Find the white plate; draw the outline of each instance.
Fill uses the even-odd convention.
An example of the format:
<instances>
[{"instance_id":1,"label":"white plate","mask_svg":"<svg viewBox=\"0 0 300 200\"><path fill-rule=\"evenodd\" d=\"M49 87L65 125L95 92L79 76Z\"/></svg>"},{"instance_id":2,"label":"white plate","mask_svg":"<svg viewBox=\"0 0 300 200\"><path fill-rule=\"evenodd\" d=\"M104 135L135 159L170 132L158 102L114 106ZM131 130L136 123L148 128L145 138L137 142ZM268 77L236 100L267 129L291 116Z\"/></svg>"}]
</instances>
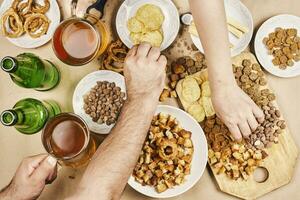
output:
<instances>
[{"instance_id":1,"label":"white plate","mask_svg":"<svg viewBox=\"0 0 300 200\"><path fill-rule=\"evenodd\" d=\"M50 2L50 7L46 15L51 21L47 34L44 35L38 38L32 38L28 35L24 33L21 37L17 38L10 38L6 37L10 42L19 47L24 48L36 48L41 46L45 44L49 41L51 40L55 30L59 24L60 22L60 10L56 0L49 0ZM2 16L4 12L10 8L13 1L14 0L4 0L1 6L0 11L0 16ZM39 3L43 4L44 0L38 0Z\"/></svg>"},{"instance_id":2,"label":"white plate","mask_svg":"<svg viewBox=\"0 0 300 200\"><path fill-rule=\"evenodd\" d=\"M116 21L116 28L119 36L122 41L126 46L130 48L134 45L130 38L130 32L127 27L127 21L136 14L136 12L142 5L147 4L153 4L159 7L162 11L165 17L162 27L164 36L164 39L161 46L161 51L169 47L175 39L178 34L180 24L178 11L176 7L171 0L125 0L120 7L117 14Z\"/></svg>"},{"instance_id":3,"label":"white plate","mask_svg":"<svg viewBox=\"0 0 300 200\"><path fill-rule=\"evenodd\" d=\"M235 46L231 49L231 56L233 57L239 54L246 49L250 42L253 34L253 19L251 14L247 7L239 0L224 0L226 13L229 16L235 19L245 26L249 28L249 32L245 34L239 39L231 33L229 33L229 38L230 42ZM204 53L204 51L201 42L199 38L191 34L190 33L193 42L200 52Z\"/></svg>"},{"instance_id":4,"label":"white plate","mask_svg":"<svg viewBox=\"0 0 300 200\"><path fill-rule=\"evenodd\" d=\"M87 114L85 112L83 108L84 104L84 100L83 96L87 94L97 83L97 81L102 81L115 82L116 86L120 87L122 92L126 92L125 83L124 77L118 73L106 70L102 70L94 72L93 72L85 76L77 85L73 95L73 107L74 113L82 117L87 124L90 130L95 133L102 134L108 134L112 128L113 128L114 124L108 126L105 124L101 124L101 125L95 122L93 122L92 118Z\"/></svg>"},{"instance_id":5,"label":"white plate","mask_svg":"<svg viewBox=\"0 0 300 200\"><path fill-rule=\"evenodd\" d=\"M272 62L273 57L272 55L268 55L268 51L262 41L264 37L267 37L270 33L275 31L275 28L279 27L286 28L296 28L298 32L298 36L300 32L300 18L296 16L284 14L272 17L263 23L257 32L255 39L255 50L256 56L258 60L265 70L274 75L280 77L288 78L289 77L294 77L300 75L300 62L295 62L294 66L293 67L289 67L285 70L281 70L278 66L274 66Z\"/></svg>"},{"instance_id":6,"label":"white plate","mask_svg":"<svg viewBox=\"0 0 300 200\"><path fill-rule=\"evenodd\" d=\"M156 115L161 112L171 115L176 118L182 127L187 130L192 132L192 140L194 147L194 151L191 168L191 174L185 177L186 181L182 184L178 186L174 186L174 188L166 190L165 192L159 193L155 191L154 187L148 186L142 186L140 183L136 182L133 176L130 177L128 184L137 191L147 196L157 198L168 198L177 196L187 191L191 188L198 182L202 175L205 169L207 162L208 151L207 142L206 138L202 129L195 119L187 113L180 109L170 106L163 105L159 105L156 111Z\"/></svg>"}]
</instances>

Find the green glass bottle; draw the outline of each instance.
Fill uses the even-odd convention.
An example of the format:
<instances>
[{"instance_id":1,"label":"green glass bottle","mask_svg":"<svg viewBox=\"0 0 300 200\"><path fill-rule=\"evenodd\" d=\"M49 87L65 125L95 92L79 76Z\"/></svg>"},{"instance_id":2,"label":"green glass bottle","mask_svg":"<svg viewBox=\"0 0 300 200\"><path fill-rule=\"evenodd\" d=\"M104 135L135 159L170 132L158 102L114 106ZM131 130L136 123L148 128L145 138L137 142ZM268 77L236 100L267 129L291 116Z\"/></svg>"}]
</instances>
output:
<instances>
[{"instance_id":1,"label":"green glass bottle","mask_svg":"<svg viewBox=\"0 0 300 200\"><path fill-rule=\"evenodd\" d=\"M42 129L47 121L52 117L57 115L61 113L60 108L56 102L52 101L40 101L32 98L29 98L18 101L12 109L3 111L0 117L1 123L6 126L13 126L20 132L26 134L32 134L36 133Z\"/></svg>"},{"instance_id":2,"label":"green glass bottle","mask_svg":"<svg viewBox=\"0 0 300 200\"><path fill-rule=\"evenodd\" d=\"M25 88L31 88L36 90L41 91L49 90L53 88L59 83L60 77L58 69L50 61L41 59L35 55L31 53L24 53L14 57L8 56L4 57L1 61L1 66L2 70L10 74L13 81L18 85Z\"/></svg>"}]
</instances>

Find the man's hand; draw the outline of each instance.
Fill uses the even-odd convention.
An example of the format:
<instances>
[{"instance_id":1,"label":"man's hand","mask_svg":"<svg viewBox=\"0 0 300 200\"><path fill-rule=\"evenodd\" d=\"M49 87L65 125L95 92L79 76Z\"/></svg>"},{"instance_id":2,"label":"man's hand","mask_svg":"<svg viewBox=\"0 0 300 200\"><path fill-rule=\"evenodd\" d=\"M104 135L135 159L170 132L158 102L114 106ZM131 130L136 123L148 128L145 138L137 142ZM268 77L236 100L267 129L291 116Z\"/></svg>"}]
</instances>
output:
<instances>
[{"instance_id":1,"label":"man's hand","mask_svg":"<svg viewBox=\"0 0 300 200\"><path fill-rule=\"evenodd\" d=\"M158 48L153 48L148 44L142 44L130 50L125 61L124 72L127 90L127 97L116 124L108 136L99 147L94 155L83 176L75 194L68 199L77 200L95 200L100 198L103 200L120 199L122 193L135 166L137 161L158 103L159 96L163 90L166 74L165 69L167 62L165 56L162 56Z\"/></svg>"},{"instance_id":2,"label":"man's hand","mask_svg":"<svg viewBox=\"0 0 300 200\"><path fill-rule=\"evenodd\" d=\"M250 97L245 94L235 83L229 86L221 86L213 92L212 99L213 105L215 109L218 116L223 121L230 131L235 139L239 141L242 139L242 136L247 137L257 128L259 122L263 122L264 118L264 115L260 108L254 103Z\"/></svg>"},{"instance_id":3,"label":"man's hand","mask_svg":"<svg viewBox=\"0 0 300 200\"><path fill-rule=\"evenodd\" d=\"M127 55L125 62L124 73L126 84L127 89L127 93L129 100L132 98L145 98L150 97L156 99L158 99L163 89L166 76L166 67L167 61L165 56L161 55L159 48L152 47L148 44L145 43L138 46L132 48Z\"/></svg>"},{"instance_id":4,"label":"man's hand","mask_svg":"<svg viewBox=\"0 0 300 200\"><path fill-rule=\"evenodd\" d=\"M45 186L45 184L51 183L55 180L57 173L56 163L57 163L56 159L46 154L38 155L26 158L22 161L15 174L10 184L4 189L0 193L0 199L3 200L9 199L18 200L31 200L36 199L39 197Z\"/></svg>"}]
</instances>

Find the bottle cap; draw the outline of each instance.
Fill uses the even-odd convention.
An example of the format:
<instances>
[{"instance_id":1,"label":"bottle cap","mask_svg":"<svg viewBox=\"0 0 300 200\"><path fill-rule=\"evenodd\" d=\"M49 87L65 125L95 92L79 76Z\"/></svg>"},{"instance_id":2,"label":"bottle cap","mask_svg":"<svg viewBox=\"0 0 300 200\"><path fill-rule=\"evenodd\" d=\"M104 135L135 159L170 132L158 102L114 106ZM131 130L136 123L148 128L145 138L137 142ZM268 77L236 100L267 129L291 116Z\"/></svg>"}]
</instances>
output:
<instances>
[{"instance_id":1,"label":"bottle cap","mask_svg":"<svg viewBox=\"0 0 300 200\"><path fill-rule=\"evenodd\" d=\"M181 19L181 23L185 24L186 25L191 25L192 21L193 21L193 17L191 13L184 13L186 14L182 14L180 18Z\"/></svg>"},{"instance_id":2,"label":"bottle cap","mask_svg":"<svg viewBox=\"0 0 300 200\"><path fill-rule=\"evenodd\" d=\"M10 73L15 71L17 67L17 63L15 59L14 58L10 56L8 56L4 57L1 61L1 67L3 71L8 72Z\"/></svg>"},{"instance_id":3,"label":"bottle cap","mask_svg":"<svg viewBox=\"0 0 300 200\"><path fill-rule=\"evenodd\" d=\"M4 111L1 113L0 120L3 125L8 126L12 126L16 124L17 122L17 115L14 110L7 110L5 111Z\"/></svg>"}]
</instances>

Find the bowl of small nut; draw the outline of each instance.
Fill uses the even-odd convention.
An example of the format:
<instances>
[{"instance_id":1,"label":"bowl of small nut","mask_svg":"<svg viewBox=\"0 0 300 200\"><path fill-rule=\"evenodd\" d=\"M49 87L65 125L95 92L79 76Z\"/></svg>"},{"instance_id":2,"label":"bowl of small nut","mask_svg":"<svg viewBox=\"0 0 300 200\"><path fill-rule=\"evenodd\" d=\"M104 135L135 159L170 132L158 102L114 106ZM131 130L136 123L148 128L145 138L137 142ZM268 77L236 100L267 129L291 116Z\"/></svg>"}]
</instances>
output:
<instances>
[{"instance_id":1,"label":"bowl of small nut","mask_svg":"<svg viewBox=\"0 0 300 200\"><path fill-rule=\"evenodd\" d=\"M125 81L123 76L115 72L110 71L106 70L101 70L99 71L93 72L84 77L77 85L73 95L73 109L75 113L83 118L86 122L90 130L95 133L102 134L108 134L113 127L117 119L124 102L126 98L126 94Z\"/></svg>"},{"instance_id":2,"label":"bowl of small nut","mask_svg":"<svg viewBox=\"0 0 300 200\"><path fill-rule=\"evenodd\" d=\"M206 167L208 150L206 138L202 129L195 119L182 110L171 106L159 105L153 118L143 147L137 163L131 176L128 182L129 185L137 191L147 196L157 198L168 198L177 196L187 191L197 183L201 177Z\"/></svg>"}]
</instances>

